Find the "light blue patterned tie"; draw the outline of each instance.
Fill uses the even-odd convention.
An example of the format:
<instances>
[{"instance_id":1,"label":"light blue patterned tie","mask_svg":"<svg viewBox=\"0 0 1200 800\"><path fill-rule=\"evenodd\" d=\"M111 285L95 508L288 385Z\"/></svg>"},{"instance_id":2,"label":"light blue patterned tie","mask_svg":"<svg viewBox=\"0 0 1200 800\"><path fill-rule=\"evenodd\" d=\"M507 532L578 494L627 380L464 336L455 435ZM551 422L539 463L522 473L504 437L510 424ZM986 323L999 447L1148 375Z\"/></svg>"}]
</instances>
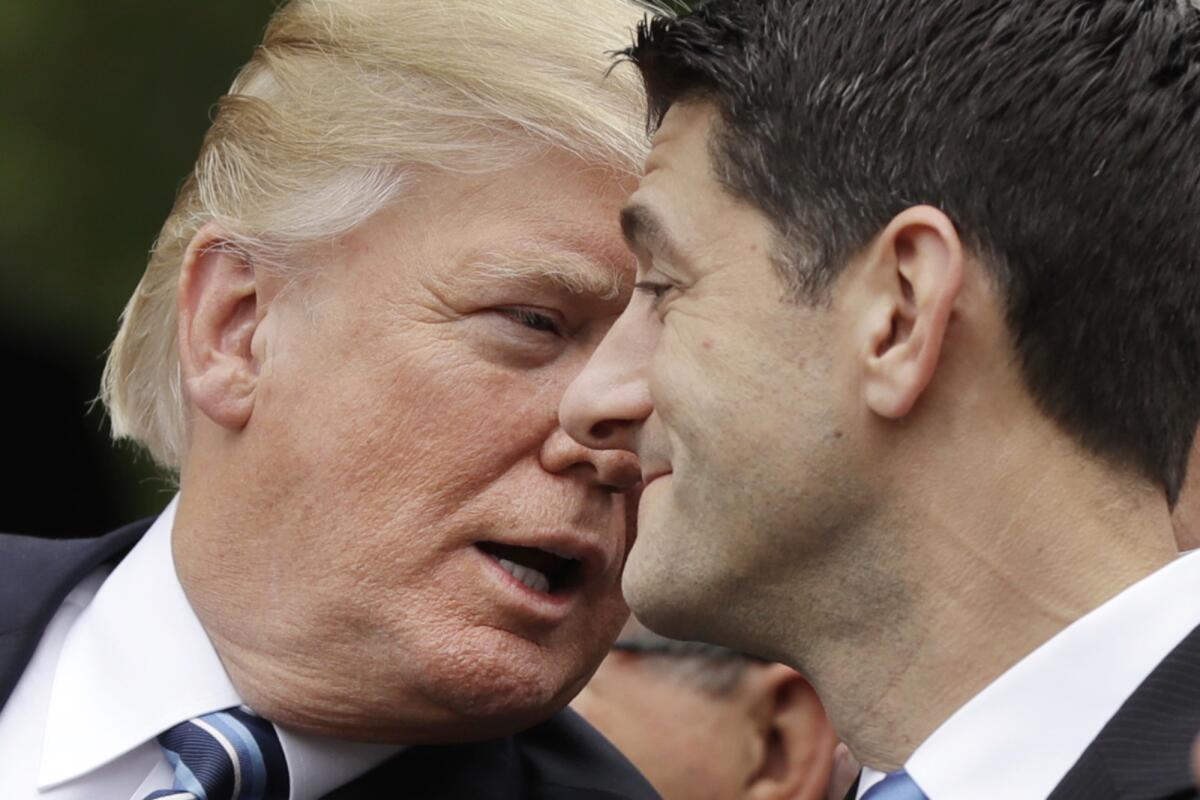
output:
<instances>
[{"instance_id":1,"label":"light blue patterned tie","mask_svg":"<svg viewBox=\"0 0 1200 800\"><path fill-rule=\"evenodd\" d=\"M176 770L172 790L158 790L146 796L147 800L288 800L290 783L286 760L273 725L243 706L198 717L170 728L159 736L158 740L168 760Z\"/></svg>"},{"instance_id":2,"label":"light blue patterned tie","mask_svg":"<svg viewBox=\"0 0 1200 800\"><path fill-rule=\"evenodd\" d=\"M869 789L860 800L929 800L905 770L902 769L888 774L884 779Z\"/></svg>"}]
</instances>

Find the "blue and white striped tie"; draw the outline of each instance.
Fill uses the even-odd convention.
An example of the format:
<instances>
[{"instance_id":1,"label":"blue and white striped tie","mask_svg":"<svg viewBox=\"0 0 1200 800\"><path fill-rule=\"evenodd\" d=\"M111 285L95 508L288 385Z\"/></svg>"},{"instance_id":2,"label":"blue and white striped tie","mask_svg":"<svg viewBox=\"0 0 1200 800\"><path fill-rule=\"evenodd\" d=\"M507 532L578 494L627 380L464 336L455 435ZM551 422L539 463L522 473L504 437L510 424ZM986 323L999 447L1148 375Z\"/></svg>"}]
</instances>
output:
<instances>
[{"instance_id":1,"label":"blue and white striped tie","mask_svg":"<svg viewBox=\"0 0 1200 800\"><path fill-rule=\"evenodd\" d=\"M175 769L173 789L156 791L146 796L147 800L288 800L290 784L286 760L273 725L243 706L198 717L175 726L159 735L158 740L168 760Z\"/></svg>"},{"instance_id":2,"label":"blue and white striped tie","mask_svg":"<svg viewBox=\"0 0 1200 800\"><path fill-rule=\"evenodd\" d=\"M888 774L885 778L866 792L860 800L929 800L905 770L901 769Z\"/></svg>"}]
</instances>

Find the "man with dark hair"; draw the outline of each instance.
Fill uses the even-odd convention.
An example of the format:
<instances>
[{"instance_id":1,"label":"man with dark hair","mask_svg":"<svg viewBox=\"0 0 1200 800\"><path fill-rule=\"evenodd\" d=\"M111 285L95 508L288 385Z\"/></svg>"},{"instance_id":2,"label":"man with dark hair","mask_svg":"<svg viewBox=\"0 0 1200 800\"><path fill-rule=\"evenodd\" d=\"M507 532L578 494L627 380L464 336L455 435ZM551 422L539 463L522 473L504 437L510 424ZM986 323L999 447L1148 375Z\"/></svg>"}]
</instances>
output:
<instances>
[{"instance_id":1,"label":"man with dark hair","mask_svg":"<svg viewBox=\"0 0 1200 800\"><path fill-rule=\"evenodd\" d=\"M631 619L592 679L570 704L638 766L665 800L825 800L837 741L812 686L791 668L706 643L674 640L655 634Z\"/></svg>"},{"instance_id":2,"label":"man with dark hair","mask_svg":"<svg viewBox=\"0 0 1200 800\"><path fill-rule=\"evenodd\" d=\"M1200 715L1200 554L1178 556L1170 522L1200 411L1200 117L1200 13L1182 0L756 0L719 0L642 27L628 55L644 73L655 140L642 182L621 215L625 236L639 259L639 291L566 395L560 414L569 433L590 446L637 451L644 480L637 539L623 579L627 600L645 623L665 635L713 642L789 664L813 681L839 734L866 766L858 791L865 796L946 799L1194 797L1188 757Z\"/></svg>"}]
</instances>

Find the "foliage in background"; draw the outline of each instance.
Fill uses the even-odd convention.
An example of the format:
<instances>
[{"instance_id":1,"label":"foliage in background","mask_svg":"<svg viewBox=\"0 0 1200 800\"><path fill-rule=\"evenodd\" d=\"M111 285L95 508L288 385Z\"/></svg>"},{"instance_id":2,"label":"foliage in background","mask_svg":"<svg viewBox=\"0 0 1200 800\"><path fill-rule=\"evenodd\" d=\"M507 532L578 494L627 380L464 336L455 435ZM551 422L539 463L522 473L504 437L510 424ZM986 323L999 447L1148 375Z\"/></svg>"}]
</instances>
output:
<instances>
[{"instance_id":1,"label":"foliage in background","mask_svg":"<svg viewBox=\"0 0 1200 800\"><path fill-rule=\"evenodd\" d=\"M96 393L103 352L115 330L118 314L141 274L150 245L198 151L211 108L258 39L273 6L272 0L214 0L168 3L161 0L107 0L97 3L68 0L5 0L0 3L0 261L0 345L7 357L35 372L13 377L0 404L6 426L44 426L47 433L75 424L75 419L36 418L39 409L82 416ZM101 414L95 410L86 420L92 451L44 453L46 435L18 439L29 452L5 448L10 464L46 464L40 474L7 481L0 497L0 531L14 518L12 509L39 485L59 490L74 461L96 457L107 490L117 495L111 514L127 518L161 508L163 487L146 464L136 465L130 450L114 451L104 443Z\"/></svg>"},{"instance_id":2,"label":"foliage in background","mask_svg":"<svg viewBox=\"0 0 1200 800\"><path fill-rule=\"evenodd\" d=\"M142 273L150 246L195 158L213 106L256 43L276 0L103 0L0 0L0 257L0 356L11 371L0 397L0 417L9 433L4 454L12 472L0 485L0 530L72 535L98 533L122 521L158 512L172 489L134 449L110 446L102 411L88 408L97 391L104 351L115 332L119 313ZM689 0L651 0L670 6L687 7Z\"/></svg>"}]
</instances>

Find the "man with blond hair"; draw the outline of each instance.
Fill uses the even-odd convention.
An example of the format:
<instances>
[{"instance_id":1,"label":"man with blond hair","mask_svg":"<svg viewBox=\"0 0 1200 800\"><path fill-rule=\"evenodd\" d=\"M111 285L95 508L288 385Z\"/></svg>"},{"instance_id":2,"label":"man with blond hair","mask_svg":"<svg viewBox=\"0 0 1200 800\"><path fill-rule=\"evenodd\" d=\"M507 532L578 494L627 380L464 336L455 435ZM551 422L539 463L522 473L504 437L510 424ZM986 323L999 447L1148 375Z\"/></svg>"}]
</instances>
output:
<instances>
[{"instance_id":1,"label":"man with blond hair","mask_svg":"<svg viewBox=\"0 0 1200 800\"><path fill-rule=\"evenodd\" d=\"M616 214L644 154L639 82L620 71L606 76L608 56L643 12L623 0L562 4L526 0L294 0L277 10L256 53L221 102L199 157L163 229L110 353L102 391L117 436L136 441L179 480L179 493L160 516L94 540L52 541L0 536L0 796L8 800L381 797L531 798L652 797L654 793L628 762L565 706L600 662L627 615L618 584L627 549L624 489L639 477L633 456L580 447L558 426L558 400L628 298L632 264L622 249Z\"/></svg>"}]
</instances>

